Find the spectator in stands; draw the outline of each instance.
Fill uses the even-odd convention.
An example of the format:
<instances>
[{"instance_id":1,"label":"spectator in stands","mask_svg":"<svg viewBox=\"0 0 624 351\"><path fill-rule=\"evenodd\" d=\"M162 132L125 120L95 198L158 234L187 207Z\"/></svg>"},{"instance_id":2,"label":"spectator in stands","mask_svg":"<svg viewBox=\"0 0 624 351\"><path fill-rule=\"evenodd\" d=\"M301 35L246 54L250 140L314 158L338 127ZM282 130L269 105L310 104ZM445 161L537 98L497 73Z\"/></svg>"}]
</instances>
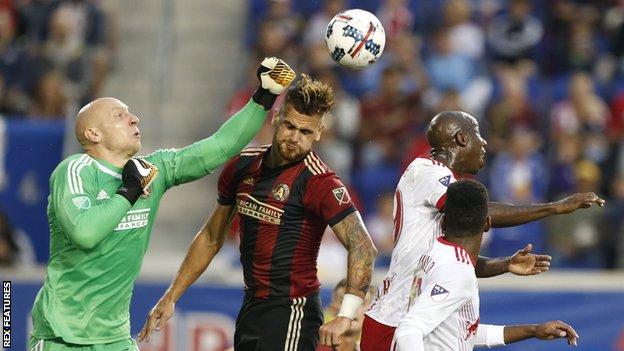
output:
<instances>
[{"instance_id":1,"label":"spectator in stands","mask_svg":"<svg viewBox=\"0 0 624 351\"><path fill-rule=\"evenodd\" d=\"M601 229L605 214L600 210L596 211L596 208L590 208L565 218L556 216L549 219L550 229L548 241L551 247L554 265L564 268L601 268L605 266L603 252L599 249L602 235ZM575 191L593 191L598 193L601 174L599 167L591 161L584 160L577 163L575 167Z\"/></svg>"},{"instance_id":2,"label":"spectator in stands","mask_svg":"<svg viewBox=\"0 0 624 351\"><path fill-rule=\"evenodd\" d=\"M500 98L492 103L488 109L487 115L486 126L488 138L488 153L493 155L507 146L508 141L514 130L520 129L537 130L539 126L536 112L528 97L528 88L526 78L515 69L507 68L501 70L499 77L501 92Z\"/></svg>"},{"instance_id":3,"label":"spectator in stands","mask_svg":"<svg viewBox=\"0 0 624 351\"><path fill-rule=\"evenodd\" d=\"M360 125L360 110L359 101L354 97L343 90L338 79L332 70L326 69L316 74L317 79L331 86L333 90L336 103L333 107L330 115L325 120L326 125L323 134L324 143L317 146L317 152L330 164L334 165L333 169L343 180L349 183L352 173L352 168L354 161L354 145Z\"/></svg>"},{"instance_id":4,"label":"spectator in stands","mask_svg":"<svg viewBox=\"0 0 624 351\"><path fill-rule=\"evenodd\" d=\"M340 12L346 9L346 0L325 0L321 11L314 13L308 21L304 31L303 41L306 45L311 45L319 43L325 44L325 37L328 24L333 17Z\"/></svg>"},{"instance_id":5,"label":"spectator in stands","mask_svg":"<svg viewBox=\"0 0 624 351\"><path fill-rule=\"evenodd\" d=\"M459 52L455 52L452 45L450 35L450 29L447 27L441 27L436 30L433 36L433 51L425 62L430 85L433 90L430 97L435 101L439 101L439 93L451 90L456 90L460 95L462 104L465 110L478 116L482 114L482 110L489 99L491 94L491 81L486 77L482 76L477 63L468 56Z\"/></svg>"},{"instance_id":6,"label":"spectator in stands","mask_svg":"<svg viewBox=\"0 0 624 351\"><path fill-rule=\"evenodd\" d=\"M558 140L563 135L583 133L584 152L586 157L590 158L596 162L601 162L606 159L608 150L608 141L604 135L606 125L610 112L607 105L595 91L591 77L586 73L578 72L572 75L569 85L569 95L568 99L557 103L552 107L550 119L551 133L553 140Z\"/></svg>"},{"instance_id":7,"label":"spectator in stands","mask_svg":"<svg viewBox=\"0 0 624 351\"><path fill-rule=\"evenodd\" d=\"M508 149L498 153L493 160L489 176L492 181L489 186L490 194L492 201L523 204L539 203L545 201L548 182L548 173L546 160L538 151L541 141L537 134L528 130L515 130L511 137ZM542 222L531 222L520 226L505 228L497 228L492 232L488 249L488 255L502 256L513 247L521 247L527 243L532 243L535 251L540 252L544 251L544 231Z\"/></svg>"},{"instance_id":8,"label":"spectator in stands","mask_svg":"<svg viewBox=\"0 0 624 351\"><path fill-rule=\"evenodd\" d=\"M13 228L9 222L7 217L4 213L0 211L0 267L5 266L12 266L17 262L19 253L19 248L15 240L15 232Z\"/></svg>"},{"instance_id":9,"label":"spectator in stands","mask_svg":"<svg viewBox=\"0 0 624 351\"><path fill-rule=\"evenodd\" d=\"M529 58L542 37L543 33L543 26L540 20L531 15L532 6L530 0L510 0L509 5L508 12L497 17L492 21L488 29L488 43L491 48L494 55L497 59L507 62L514 63L520 59Z\"/></svg>"},{"instance_id":10,"label":"spectator in stands","mask_svg":"<svg viewBox=\"0 0 624 351\"><path fill-rule=\"evenodd\" d=\"M581 160L582 148L582 136L572 134L561 138L553 143L553 149L554 158L551 162L549 168L550 172L549 177L548 198L551 199L564 197L565 194L573 193L576 181L575 174L576 163Z\"/></svg>"},{"instance_id":11,"label":"spectator in stands","mask_svg":"<svg viewBox=\"0 0 624 351\"><path fill-rule=\"evenodd\" d=\"M57 70L51 69L44 72L34 87L32 94L32 102L28 112L28 116L45 119L63 119L67 115L69 106L67 98L64 93L63 80L61 73Z\"/></svg>"},{"instance_id":12,"label":"spectator in stands","mask_svg":"<svg viewBox=\"0 0 624 351\"><path fill-rule=\"evenodd\" d=\"M373 241L378 250L378 254L376 262L378 267L388 267L390 262L391 253L394 246L394 233L393 229L394 225L394 215L393 211L394 201L394 194L391 192L382 194L377 199L376 210L373 214L369 216L366 222L366 226Z\"/></svg>"},{"instance_id":13,"label":"spectator in stands","mask_svg":"<svg viewBox=\"0 0 624 351\"><path fill-rule=\"evenodd\" d=\"M50 22L48 38L42 48L42 57L49 62L59 71L63 73L63 81L64 90L69 93L72 100L78 102L86 94L88 83L89 68L87 58L85 54L85 47L83 38L79 34L79 29L81 17L70 8L66 7L58 7L52 14Z\"/></svg>"},{"instance_id":14,"label":"spectator in stands","mask_svg":"<svg viewBox=\"0 0 624 351\"><path fill-rule=\"evenodd\" d=\"M479 60L483 57L485 49L485 36L482 28L470 20L472 10L471 3L467 0L446 0L443 7L443 16L445 25L448 26L451 45L453 51L467 56L475 60Z\"/></svg>"},{"instance_id":15,"label":"spectator in stands","mask_svg":"<svg viewBox=\"0 0 624 351\"><path fill-rule=\"evenodd\" d=\"M384 70L379 87L375 93L371 94L362 100L362 121L359 133L359 146L361 150L361 158L358 163L363 167L375 167L387 165L393 165L398 167L402 153L413 134L415 128L424 117L420 110L420 96L416 94L406 94L400 91L400 82L404 73L400 67L392 66Z\"/></svg>"},{"instance_id":16,"label":"spectator in stands","mask_svg":"<svg viewBox=\"0 0 624 351\"><path fill-rule=\"evenodd\" d=\"M0 209L0 267L14 267L34 264L35 260L32 246L26 234L14 228L11 224L6 214Z\"/></svg>"},{"instance_id":17,"label":"spectator in stands","mask_svg":"<svg viewBox=\"0 0 624 351\"><path fill-rule=\"evenodd\" d=\"M377 15L385 30L387 39L390 42L388 46L391 46L393 40L397 37L410 31L413 25L414 17L407 4L408 0L384 0L377 12Z\"/></svg>"},{"instance_id":18,"label":"spectator in stands","mask_svg":"<svg viewBox=\"0 0 624 351\"><path fill-rule=\"evenodd\" d=\"M610 200L608 205L605 209L605 217L600 225L606 225L604 236L601 241L601 246L605 256L605 268L611 269L620 268L624 268L624 216L621 215L624 213L624 174L619 174L614 179L611 185L611 192L612 200Z\"/></svg>"}]
</instances>

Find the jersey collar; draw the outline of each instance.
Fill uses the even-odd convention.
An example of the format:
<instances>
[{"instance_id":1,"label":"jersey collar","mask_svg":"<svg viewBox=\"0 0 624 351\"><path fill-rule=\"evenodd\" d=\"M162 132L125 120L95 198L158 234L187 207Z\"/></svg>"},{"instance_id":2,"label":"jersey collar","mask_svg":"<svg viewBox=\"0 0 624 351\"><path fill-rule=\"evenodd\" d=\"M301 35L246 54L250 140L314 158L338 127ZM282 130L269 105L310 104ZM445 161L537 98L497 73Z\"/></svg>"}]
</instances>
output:
<instances>
[{"instance_id":1,"label":"jersey collar","mask_svg":"<svg viewBox=\"0 0 624 351\"><path fill-rule=\"evenodd\" d=\"M443 237L438 237L437 241L444 245L451 246L457 249L458 250L465 252L465 254L469 259L470 263L474 268L475 266L476 259L472 257L472 255L466 250L461 246L455 243L451 242L447 240Z\"/></svg>"},{"instance_id":2,"label":"jersey collar","mask_svg":"<svg viewBox=\"0 0 624 351\"><path fill-rule=\"evenodd\" d=\"M100 171L101 171L119 179L123 179L121 174L123 168L117 167L103 160L101 160L93 158Z\"/></svg>"},{"instance_id":3,"label":"jersey collar","mask_svg":"<svg viewBox=\"0 0 624 351\"><path fill-rule=\"evenodd\" d=\"M458 180L462 179L463 177L451 169L445 164L432 158L432 157L425 155L421 155L417 157L419 158L426 159L439 163L451 171L455 179Z\"/></svg>"}]
</instances>

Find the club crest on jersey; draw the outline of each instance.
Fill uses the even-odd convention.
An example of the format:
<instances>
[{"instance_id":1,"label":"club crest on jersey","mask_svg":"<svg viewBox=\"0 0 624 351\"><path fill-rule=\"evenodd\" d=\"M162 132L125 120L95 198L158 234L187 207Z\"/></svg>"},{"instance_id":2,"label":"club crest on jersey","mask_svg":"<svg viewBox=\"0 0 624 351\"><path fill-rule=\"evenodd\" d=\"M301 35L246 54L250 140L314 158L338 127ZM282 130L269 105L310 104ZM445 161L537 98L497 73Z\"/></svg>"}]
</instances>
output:
<instances>
[{"instance_id":1,"label":"club crest on jersey","mask_svg":"<svg viewBox=\"0 0 624 351\"><path fill-rule=\"evenodd\" d=\"M280 183L275 186L272 191L272 194L275 199L281 202L283 202L288 198L289 194L289 188L286 184Z\"/></svg>"},{"instance_id":2,"label":"club crest on jersey","mask_svg":"<svg viewBox=\"0 0 624 351\"><path fill-rule=\"evenodd\" d=\"M439 182L446 187L448 187L450 183L451 178L450 174L439 179Z\"/></svg>"},{"instance_id":3,"label":"club crest on jersey","mask_svg":"<svg viewBox=\"0 0 624 351\"><path fill-rule=\"evenodd\" d=\"M88 196L79 196L74 198L73 197L72 201L77 208L77 209L81 210L85 210L90 208L91 206L91 202Z\"/></svg>"},{"instance_id":4,"label":"club crest on jersey","mask_svg":"<svg viewBox=\"0 0 624 351\"><path fill-rule=\"evenodd\" d=\"M440 302L445 300L449 295L450 294L448 290L447 290L443 287L437 284L432 288L431 293L431 299L435 302Z\"/></svg>"},{"instance_id":5,"label":"club crest on jersey","mask_svg":"<svg viewBox=\"0 0 624 351\"><path fill-rule=\"evenodd\" d=\"M340 187L338 188L332 190L332 191L339 204L340 205L349 203L351 200L347 190L345 187Z\"/></svg>"},{"instance_id":6,"label":"club crest on jersey","mask_svg":"<svg viewBox=\"0 0 624 351\"><path fill-rule=\"evenodd\" d=\"M246 178L242 181L242 183L247 185L251 186L255 185L254 184L253 176L252 178L251 176Z\"/></svg>"}]
</instances>

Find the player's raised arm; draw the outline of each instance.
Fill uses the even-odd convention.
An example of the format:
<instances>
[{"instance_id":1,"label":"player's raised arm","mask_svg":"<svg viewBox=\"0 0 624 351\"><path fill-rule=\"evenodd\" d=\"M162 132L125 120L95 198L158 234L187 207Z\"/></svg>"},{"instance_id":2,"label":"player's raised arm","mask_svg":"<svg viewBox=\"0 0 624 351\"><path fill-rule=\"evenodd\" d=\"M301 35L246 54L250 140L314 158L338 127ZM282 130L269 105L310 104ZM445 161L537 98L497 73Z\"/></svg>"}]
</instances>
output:
<instances>
[{"instance_id":1,"label":"player's raised arm","mask_svg":"<svg viewBox=\"0 0 624 351\"><path fill-rule=\"evenodd\" d=\"M489 214L492 219L492 227L509 227L523 224L553 215L566 214L571 213L579 209L589 208L595 205L603 207L606 202L591 191L586 193L578 193L552 203L524 205L516 205L494 202L489 202Z\"/></svg>"},{"instance_id":2,"label":"player's raised arm","mask_svg":"<svg viewBox=\"0 0 624 351\"><path fill-rule=\"evenodd\" d=\"M362 304L369 287L371 280L374 263L377 251L365 227L359 212L355 211L348 215L338 223L332 226L332 229L339 240L348 251L348 260L347 283L346 292L339 312L337 318L327 323L320 328L320 339L321 345L328 346L335 346L340 344L340 336L349 329L351 323L355 317L357 310Z\"/></svg>"},{"instance_id":3,"label":"player's raised arm","mask_svg":"<svg viewBox=\"0 0 624 351\"><path fill-rule=\"evenodd\" d=\"M260 84L250 100L245 106L231 117L211 136L178 150L159 150L146 158L160 157L165 166L163 170L167 188L201 178L221 166L238 153L250 142L262 127L268 112L279 95L286 89L296 76L294 71L283 61L274 57L264 59L257 70L257 74Z\"/></svg>"},{"instance_id":4,"label":"player's raised arm","mask_svg":"<svg viewBox=\"0 0 624 351\"><path fill-rule=\"evenodd\" d=\"M213 169L222 165L229 159L240 152L253 138L263 125L267 113L271 108L276 99L290 84L296 76L295 72L282 60L274 57L264 58L257 71L257 76L260 81L260 85L254 93L250 102L241 110L224 123L216 133L200 146L204 155L208 156L206 163L206 168Z\"/></svg>"},{"instance_id":5,"label":"player's raised arm","mask_svg":"<svg viewBox=\"0 0 624 351\"><path fill-rule=\"evenodd\" d=\"M209 264L221 248L224 242L224 238L229 230L235 211L235 206L223 205L217 204L210 217L194 238L185 258L176 275L172 283L158 302L149 313L145 324L139 334L138 341L149 341L153 330L159 331L173 314L176 302L184 292L207 268Z\"/></svg>"}]
</instances>

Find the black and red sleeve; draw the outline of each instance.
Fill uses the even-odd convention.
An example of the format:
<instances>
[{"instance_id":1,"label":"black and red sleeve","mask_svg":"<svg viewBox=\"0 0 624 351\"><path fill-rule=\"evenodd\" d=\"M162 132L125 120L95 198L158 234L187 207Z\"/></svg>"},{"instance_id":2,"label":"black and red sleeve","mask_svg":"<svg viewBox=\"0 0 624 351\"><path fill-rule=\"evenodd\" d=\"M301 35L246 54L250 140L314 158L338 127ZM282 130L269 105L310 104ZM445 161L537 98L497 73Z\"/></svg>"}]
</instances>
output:
<instances>
[{"instance_id":1,"label":"black and red sleeve","mask_svg":"<svg viewBox=\"0 0 624 351\"><path fill-rule=\"evenodd\" d=\"M347 216L357 210L352 201L347 189L338 177L334 173L325 175L314 177L309 180L304 200L305 208L314 213L321 218L330 226L332 226L339 222Z\"/></svg>"},{"instance_id":2,"label":"black and red sleeve","mask_svg":"<svg viewBox=\"0 0 624 351\"><path fill-rule=\"evenodd\" d=\"M220 175L218 182L218 198L217 200L220 205L230 206L235 204L236 196L236 188L237 184L236 173L236 166L240 159L240 156L236 156L226 163Z\"/></svg>"}]
</instances>

